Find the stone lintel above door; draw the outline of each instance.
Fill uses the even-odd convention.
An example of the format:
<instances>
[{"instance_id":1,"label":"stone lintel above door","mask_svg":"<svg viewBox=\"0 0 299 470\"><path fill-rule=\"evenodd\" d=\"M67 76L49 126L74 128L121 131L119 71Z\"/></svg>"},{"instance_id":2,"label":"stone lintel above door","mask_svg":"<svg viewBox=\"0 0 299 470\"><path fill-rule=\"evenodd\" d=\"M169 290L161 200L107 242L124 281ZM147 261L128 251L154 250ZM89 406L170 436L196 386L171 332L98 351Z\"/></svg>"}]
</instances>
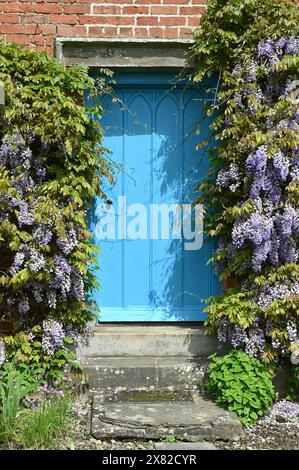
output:
<instances>
[{"instance_id":1,"label":"stone lintel above door","mask_svg":"<svg viewBox=\"0 0 299 470\"><path fill-rule=\"evenodd\" d=\"M141 39L128 39L124 38L110 39L78 38L56 38L56 56L58 60L68 66L75 64L82 66L98 67L117 68L183 68L185 65L188 54L188 49L193 42L190 40L171 40L151 39L147 40Z\"/></svg>"}]
</instances>

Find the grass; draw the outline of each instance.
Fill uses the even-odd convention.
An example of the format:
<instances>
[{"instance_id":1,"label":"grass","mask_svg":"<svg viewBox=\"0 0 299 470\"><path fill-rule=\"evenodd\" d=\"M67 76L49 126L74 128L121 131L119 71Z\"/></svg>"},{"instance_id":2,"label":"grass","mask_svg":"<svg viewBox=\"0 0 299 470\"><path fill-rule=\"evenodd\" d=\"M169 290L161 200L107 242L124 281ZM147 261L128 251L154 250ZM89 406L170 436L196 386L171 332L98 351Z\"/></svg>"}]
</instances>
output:
<instances>
[{"instance_id":1,"label":"grass","mask_svg":"<svg viewBox=\"0 0 299 470\"><path fill-rule=\"evenodd\" d=\"M0 382L0 441L8 443L13 439L15 432L17 417L19 413L22 399L31 393L36 389L36 384L28 380L28 374L26 371L22 372L14 369L12 364L7 364L7 365Z\"/></svg>"},{"instance_id":2,"label":"grass","mask_svg":"<svg viewBox=\"0 0 299 470\"><path fill-rule=\"evenodd\" d=\"M26 448L33 449L48 449L55 448L58 442L68 430L71 422L69 414L70 408L70 399L67 397L62 398L56 397L49 401L45 401L37 408L33 410L24 410L20 416L18 427L17 438L20 444Z\"/></svg>"}]
</instances>

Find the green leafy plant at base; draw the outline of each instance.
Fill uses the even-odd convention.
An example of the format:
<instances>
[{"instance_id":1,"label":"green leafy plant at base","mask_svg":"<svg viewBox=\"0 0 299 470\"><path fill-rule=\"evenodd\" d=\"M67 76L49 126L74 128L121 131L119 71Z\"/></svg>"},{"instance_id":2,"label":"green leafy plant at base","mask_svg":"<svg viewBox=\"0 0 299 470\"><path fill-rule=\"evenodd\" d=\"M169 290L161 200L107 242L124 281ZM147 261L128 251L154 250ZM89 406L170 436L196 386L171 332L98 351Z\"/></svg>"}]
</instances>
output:
<instances>
[{"instance_id":1,"label":"green leafy plant at base","mask_svg":"<svg viewBox=\"0 0 299 470\"><path fill-rule=\"evenodd\" d=\"M67 396L63 397L55 397L50 400L44 400L38 409L30 410L26 410L21 417L18 425L19 437L20 443L27 448L42 449L53 448L60 437L69 429L70 425L69 411L70 409L70 398Z\"/></svg>"},{"instance_id":2,"label":"green leafy plant at base","mask_svg":"<svg viewBox=\"0 0 299 470\"><path fill-rule=\"evenodd\" d=\"M244 425L248 426L262 417L269 411L273 404L275 399L275 391L272 382L272 376L263 364L257 359L239 350L234 350L223 357L211 356L211 363L209 367L209 376L205 384L206 390L214 394L216 398L216 402L231 411L236 413L240 420Z\"/></svg>"},{"instance_id":3,"label":"green leafy plant at base","mask_svg":"<svg viewBox=\"0 0 299 470\"><path fill-rule=\"evenodd\" d=\"M14 368L13 364L7 363L3 368L0 375L0 441L8 442L12 439L15 433L17 417L20 410L22 400L35 391L40 383L39 380L32 375L32 371L25 369L21 371ZM40 371L36 371L36 375L38 376Z\"/></svg>"}]
</instances>

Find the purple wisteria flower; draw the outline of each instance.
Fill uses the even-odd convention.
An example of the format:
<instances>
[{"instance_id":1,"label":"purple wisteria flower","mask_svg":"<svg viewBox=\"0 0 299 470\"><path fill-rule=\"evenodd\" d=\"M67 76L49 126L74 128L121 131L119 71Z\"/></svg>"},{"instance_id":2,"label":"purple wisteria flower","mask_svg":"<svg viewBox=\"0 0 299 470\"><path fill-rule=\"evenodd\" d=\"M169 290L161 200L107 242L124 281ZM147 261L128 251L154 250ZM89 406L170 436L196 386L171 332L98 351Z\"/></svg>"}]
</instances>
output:
<instances>
[{"instance_id":1,"label":"purple wisteria flower","mask_svg":"<svg viewBox=\"0 0 299 470\"><path fill-rule=\"evenodd\" d=\"M18 216L18 220L20 227L33 225L35 221L34 215L32 211L26 203L22 203L20 207L20 212Z\"/></svg>"},{"instance_id":2,"label":"purple wisteria flower","mask_svg":"<svg viewBox=\"0 0 299 470\"><path fill-rule=\"evenodd\" d=\"M259 44L257 50L257 57L260 58L266 58L268 59L272 57L274 53L274 45L272 40L270 39L267 40L260 43Z\"/></svg>"},{"instance_id":3,"label":"purple wisteria flower","mask_svg":"<svg viewBox=\"0 0 299 470\"><path fill-rule=\"evenodd\" d=\"M78 243L76 231L72 228L68 226L68 231L67 235L63 238L64 237L58 237L57 241L57 245L59 246L63 253L67 255L71 253L77 245Z\"/></svg>"},{"instance_id":4,"label":"purple wisteria flower","mask_svg":"<svg viewBox=\"0 0 299 470\"><path fill-rule=\"evenodd\" d=\"M62 300L66 300L69 293L71 289L71 279L72 267L63 256L55 255L55 275L53 283L53 287L60 290Z\"/></svg>"},{"instance_id":5,"label":"purple wisteria flower","mask_svg":"<svg viewBox=\"0 0 299 470\"><path fill-rule=\"evenodd\" d=\"M18 310L21 315L25 315L30 309L28 296L25 294L24 294L21 299L18 306Z\"/></svg>"},{"instance_id":6,"label":"purple wisteria flower","mask_svg":"<svg viewBox=\"0 0 299 470\"><path fill-rule=\"evenodd\" d=\"M65 334L63 326L59 321L53 319L49 319L42 323L43 332L42 339L42 348L49 356L53 355L55 351L63 346L64 342Z\"/></svg>"},{"instance_id":7,"label":"purple wisteria flower","mask_svg":"<svg viewBox=\"0 0 299 470\"><path fill-rule=\"evenodd\" d=\"M268 284L255 290L254 302L261 308L268 308L274 301L279 300L291 298L299 295L299 282L294 280L287 281L279 281L273 284Z\"/></svg>"},{"instance_id":8,"label":"purple wisteria flower","mask_svg":"<svg viewBox=\"0 0 299 470\"><path fill-rule=\"evenodd\" d=\"M52 238L52 232L50 227L44 224L38 224L34 230L33 232L33 236L37 241L38 243L42 245L46 245L49 244Z\"/></svg>"},{"instance_id":9,"label":"purple wisteria flower","mask_svg":"<svg viewBox=\"0 0 299 470\"><path fill-rule=\"evenodd\" d=\"M270 240L273 230L274 225L272 220L260 213L256 212L251 214L248 220L240 220L234 225L232 233L232 241L234 246L239 248L243 246L246 241L251 241L253 245L258 246Z\"/></svg>"},{"instance_id":10,"label":"purple wisteria flower","mask_svg":"<svg viewBox=\"0 0 299 470\"><path fill-rule=\"evenodd\" d=\"M244 349L246 353L253 356L258 357L264 352L266 341L266 336L263 328L259 325L258 321L252 328L246 330L238 325L231 324L226 318L221 318L217 323L217 333L218 341L225 343L227 342L231 344L233 348L240 349Z\"/></svg>"},{"instance_id":11,"label":"purple wisteria flower","mask_svg":"<svg viewBox=\"0 0 299 470\"><path fill-rule=\"evenodd\" d=\"M75 327L72 325L66 325L65 327L65 331L66 337L67 337L71 338L74 342L75 346L77 346L81 344L88 344L89 339L94 335L93 330L89 325L86 325L83 329L79 330Z\"/></svg>"},{"instance_id":12,"label":"purple wisteria flower","mask_svg":"<svg viewBox=\"0 0 299 470\"><path fill-rule=\"evenodd\" d=\"M294 37L290 37L292 38L289 38L285 47L285 50L286 54L295 55L296 55L299 49L299 38Z\"/></svg>"},{"instance_id":13,"label":"purple wisteria flower","mask_svg":"<svg viewBox=\"0 0 299 470\"><path fill-rule=\"evenodd\" d=\"M235 163L231 163L228 170L227 171L221 170L218 175L217 180L217 185L222 188L228 188L233 192L235 192L239 187L241 183L240 178L239 170L237 165Z\"/></svg>"}]
</instances>

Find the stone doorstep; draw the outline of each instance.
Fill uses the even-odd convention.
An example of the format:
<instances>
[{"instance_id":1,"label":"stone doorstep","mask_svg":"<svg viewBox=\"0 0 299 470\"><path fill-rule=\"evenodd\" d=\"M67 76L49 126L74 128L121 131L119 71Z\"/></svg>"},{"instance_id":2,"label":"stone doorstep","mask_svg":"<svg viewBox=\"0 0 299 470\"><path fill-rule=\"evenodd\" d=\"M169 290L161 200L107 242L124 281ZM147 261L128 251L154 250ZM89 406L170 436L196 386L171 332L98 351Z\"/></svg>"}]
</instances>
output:
<instances>
[{"instance_id":1,"label":"stone doorstep","mask_svg":"<svg viewBox=\"0 0 299 470\"><path fill-rule=\"evenodd\" d=\"M147 386L161 387L166 386L176 386L183 384L188 386L197 385L201 385L207 369L208 358L158 357L99 357L97 358L86 358L82 361L89 385L89 388L96 390L108 387L122 387L137 388Z\"/></svg>"},{"instance_id":2,"label":"stone doorstep","mask_svg":"<svg viewBox=\"0 0 299 470\"><path fill-rule=\"evenodd\" d=\"M103 401L103 396L94 396L90 418L90 432L96 439L105 439L109 438L124 439L158 440L174 436L184 441L194 442L198 441L237 440L241 437L242 431L241 423L235 415L219 407L214 403L198 395L191 402L137 403L129 402L123 403L108 403Z\"/></svg>"},{"instance_id":3,"label":"stone doorstep","mask_svg":"<svg viewBox=\"0 0 299 470\"><path fill-rule=\"evenodd\" d=\"M203 326L173 325L116 325L103 324L94 326L94 337L91 338L88 345L78 348L78 356L87 358L106 357L134 357L132 356L143 357L206 357L216 352L220 353L224 350L223 345L219 344L215 338L205 335L205 329Z\"/></svg>"}]
</instances>

